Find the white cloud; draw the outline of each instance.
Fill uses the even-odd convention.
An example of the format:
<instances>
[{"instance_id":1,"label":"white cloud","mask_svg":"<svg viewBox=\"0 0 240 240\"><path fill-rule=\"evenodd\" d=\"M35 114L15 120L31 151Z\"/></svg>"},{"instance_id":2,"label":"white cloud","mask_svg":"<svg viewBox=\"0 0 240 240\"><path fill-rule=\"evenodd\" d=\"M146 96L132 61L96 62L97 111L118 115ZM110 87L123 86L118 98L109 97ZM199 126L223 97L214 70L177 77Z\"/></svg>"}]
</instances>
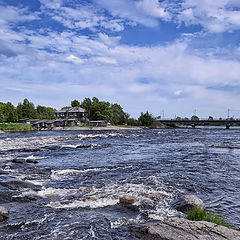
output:
<instances>
[{"instance_id":1,"label":"white cloud","mask_svg":"<svg viewBox=\"0 0 240 240\"><path fill-rule=\"evenodd\" d=\"M72 62L77 64L81 64L84 63L84 60L80 58L75 56L72 54L67 57L66 58L67 61Z\"/></svg>"},{"instance_id":2,"label":"white cloud","mask_svg":"<svg viewBox=\"0 0 240 240\"><path fill-rule=\"evenodd\" d=\"M145 14L149 16L151 16L157 18L167 18L165 19L169 18L169 13L162 7L160 7L160 4L158 0L142 0L137 2L136 3L136 7Z\"/></svg>"},{"instance_id":3,"label":"white cloud","mask_svg":"<svg viewBox=\"0 0 240 240\"><path fill-rule=\"evenodd\" d=\"M118 0L111 0L113 1L105 0L95 0L96 3L100 6L107 9L113 16L117 17L121 17L121 18L130 20L136 23L144 25L150 27L154 27L158 26L159 22L158 20L161 19L169 20L169 14L160 4L157 0L142 0L138 1ZM125 22L126 25L129 22Z\"/></svg>"},{"instance_id":4,"label":"white cloud","mask_svg":"<svg viewBox=\"0 0 240 240\"><path fill-rule=\"evenodd\" d=\"M1 6L0 4L0 24L7 24L11 22L32 21L31 20L39 19L38 18L38 16L36 14L28 12L28 9L24 8L19 8L11 6Z\"/></svg>"},{"instance_id":5,"label":"white cloud","mask_svg":"<svg viewBox=\"0 0 240 240\"><path fill-rule=\"evenodd\" d=\"M215 33L235 30L240 28L240 14L239 3L238 1L224 0L213 0L209 1L207 0L197 1L189 0L185 0L182 6L182 10L178 16L179 20L185 22L187 25L192 24L200 24L206 29L210 31Z\"/></svg>"},{"instance_id":6,"label":"white cloud","mask_svg":"<svg viewBox=\"0 0 240 240\"><path fill-rule=\"evenodd\" d=\"M96 57L92 58L93 61L98 63L107 64L111 64L116 65L117 63L116 59L107 57Z\"/></svg>"},{"instance_id":7,"label":"white cloud","mask_svg":"<svg viewBox=\"0 0 240 240\"><path fill-rule=\"evenodd\" d=\"M9 98L21 101L24 97L28 97L37 104L46 104L40 101L43 95L45 101L58 108L65 105L75 98L81 100L85 97L91 97L95 96L110 101L119 102L128 113L137 116L141 111L150 110L154 115L159 115L160 105L167 104L170 112L180 111L176 115L189 111L196 107L209 109L213 107L218 110L221 103L222 109L230 105L236 105L234 101L239 102L239 94L224 90L225 86L235 86L240 88L240 62L213 57L204 58L188 52L187 43L178 42L165 46L143 47L132 47L118 44L109 48L108 44L103 41L104 38L109 39L104 35L99 38L91 39L83 36L79 37L71 33L65 32L60 34L54 34L39 38L35 35L31 41L31 45L35 49L41 41L43 47L47 47L52 45L56 46L56 50L64 49L64 51L50 53L43 49L34 52L35 56L23 55L5 59L0 67L0 87L3 100ZM15 89L27 89L25 93L13 90ZM87 54L88 58L82 59L82 54ZM63 91L69 93L62 99ZM150 80L145 83L138 80L143 79ZM56 99L52 99L52 90ZM45 88L46 82L49 88ZM223 99L228 96L227 101ZM209 106L206 101L210 101ZM220 85L221 89L217 90ZM66 63L71 62L76 64Z\"/></svg>"}]
</instances>

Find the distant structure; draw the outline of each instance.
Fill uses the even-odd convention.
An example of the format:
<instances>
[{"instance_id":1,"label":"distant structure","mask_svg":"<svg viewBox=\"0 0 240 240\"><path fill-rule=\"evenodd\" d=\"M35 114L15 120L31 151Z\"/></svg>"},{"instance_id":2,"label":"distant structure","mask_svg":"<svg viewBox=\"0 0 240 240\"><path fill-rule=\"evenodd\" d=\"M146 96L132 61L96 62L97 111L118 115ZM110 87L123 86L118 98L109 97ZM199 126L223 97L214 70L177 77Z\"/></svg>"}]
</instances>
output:
<instances>
[{"instance_id":1,"label":"distant structure","mask_svg":"<svg viewBox=\"0 0 240 240\"><path fill-rule=\"evenodd\" d=\"M60 110L55 112L55 115L56 119L49 120L45 119L41 120L35 120L31 122L33 125L35 129L42 130L48 130L52 129L56 127L62 127L81 126L81 125L90 126L105 127L109 125L110 124L108 120L98 120L90 121L90 120L86 118L85 114L86 110L80 107L64 107Z\"/></svg>"},{"instance_id":2,"label":"distant structure","mask_svg":"<svg viewBox=\"0 0 240 240\"><path fill-rule=\"evenodd\" d=\"M78 122L82 122L85 121L85 109L84 109L80 107L65 107L60 110L55 112L55 115L57 119L68 120L75 120L78 124Z\"/></svg>"},{"instance_id":3,"label":"distant structure","mask_svg":"<svg viewBox=\"0 0 240 240\"><path fill-rule=\"evenodd\" d=\"M85 115L85 109L84 109L80 107L65 107L60 110L55 112L55 115L57 119L49 120L44 119L39 121L34 122L33 125L36 129L47 129L57 127L66 127L83 124L86 120Z\"/></svg>"}]
</instances>

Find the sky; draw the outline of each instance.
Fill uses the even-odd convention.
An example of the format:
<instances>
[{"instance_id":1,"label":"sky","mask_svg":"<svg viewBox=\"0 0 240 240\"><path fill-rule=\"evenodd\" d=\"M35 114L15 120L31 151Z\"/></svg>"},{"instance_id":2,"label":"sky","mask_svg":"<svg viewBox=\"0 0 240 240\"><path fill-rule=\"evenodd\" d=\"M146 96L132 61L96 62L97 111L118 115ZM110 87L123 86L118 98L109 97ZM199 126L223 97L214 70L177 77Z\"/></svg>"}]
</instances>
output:
<instances>
[{"instance_id":1,"label":"sky","mask_svg":"<svg viewBox=\"0 0 240 240\"><path fill-rule=\"evenodd\" d=\"M81 101L86 97L97 97L102 100L120 104L132 117L138 117L143 112L148 111L156 116L160 115L165 118L184 117L190 117L195 114L202 118L215 117L227 117L229 111L231 116L240 118L240 0L93 0L0 0L0 102L12 102L15 106L25 98L37 105L51 106L57 109L68 105L75 99Z\"/></svg>"}]
</instances>

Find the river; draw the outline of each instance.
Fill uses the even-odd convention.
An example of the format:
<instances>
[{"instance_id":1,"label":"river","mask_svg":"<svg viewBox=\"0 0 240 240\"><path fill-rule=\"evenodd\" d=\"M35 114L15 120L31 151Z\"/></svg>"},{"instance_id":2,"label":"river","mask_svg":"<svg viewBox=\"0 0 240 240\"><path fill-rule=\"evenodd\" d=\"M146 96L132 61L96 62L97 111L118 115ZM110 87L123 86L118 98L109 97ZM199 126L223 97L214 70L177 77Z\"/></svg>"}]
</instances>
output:
<instances>
[{"instance_id":1,"label":"river","mask_svg":"<svg viewBox=\"0 0 240 240\"><path fill-rule=\"evenodd\" d=\"M0 135L0 204L10 210L9 220L0 223L0 239L28 240L95 239L134 240L128 229L128 225L157 220L162 220L167 217L181 214L171 207L171 202L183 194L195 194L204 200L207 206L223 215L234 227L240 227L240 149L216 148L210 145L240 145L240 128L234 128L227 130L220 128L206 128L202 129L173 129L102 131L56 131L17 133L5 133ZM124 196L133 197L137 200L130 208L119 203L119 198Z\"/></svg>"}]
</instances>

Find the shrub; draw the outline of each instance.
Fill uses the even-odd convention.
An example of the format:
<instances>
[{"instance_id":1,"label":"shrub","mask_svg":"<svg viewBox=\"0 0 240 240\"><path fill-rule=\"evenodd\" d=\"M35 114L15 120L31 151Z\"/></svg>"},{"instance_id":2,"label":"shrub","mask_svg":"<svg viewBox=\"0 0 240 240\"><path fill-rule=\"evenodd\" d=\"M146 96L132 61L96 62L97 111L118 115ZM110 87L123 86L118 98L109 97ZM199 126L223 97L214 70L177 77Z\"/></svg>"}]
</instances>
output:
<instances>
[{"instance_id":1,"label":"shrub","mask_svg":"<svg viewBox=\"0 0 240 240\"><path fill-rule=\"evenodd\" d=\"M186 217L188 220L197 221L206 221L216 223L216 224L228 227L230 226L223 218L223 217L216 212L213 212L209 210L203 210L198 207L194 206L193 208L186 213Z\"/></svg>"}]
</instances>

